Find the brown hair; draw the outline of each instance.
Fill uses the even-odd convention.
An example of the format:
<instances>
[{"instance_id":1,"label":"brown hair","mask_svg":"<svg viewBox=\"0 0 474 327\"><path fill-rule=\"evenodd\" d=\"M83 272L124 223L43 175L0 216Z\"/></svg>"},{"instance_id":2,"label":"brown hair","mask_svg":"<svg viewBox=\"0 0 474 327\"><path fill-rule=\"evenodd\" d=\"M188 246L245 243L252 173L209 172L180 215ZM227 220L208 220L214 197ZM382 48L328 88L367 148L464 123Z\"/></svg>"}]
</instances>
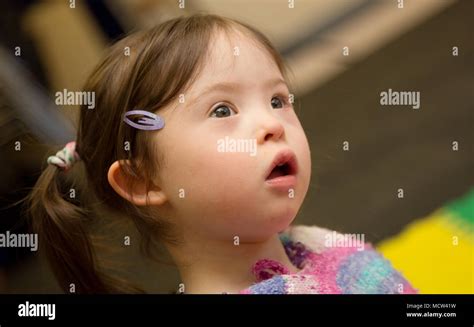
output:
<instances>
[{"instance_id":1,"label":"brown hair","mask_svg":"<svg viewBox=\"0 0 474 327\"><path fill-rule=\"evenodd\" d=\"M77 150L83 162L87 178L87 194L92 190L98 202L110 208L127 214L133 221L142 238L142 249L146 255L151 255L155 240L171 236L169 224L159 218L146 207L137 207L120 197L110 186L107 179L108 168L117 160L128 159L128 165L120 161L125 172L151 186L160 162L155 159L157 154L150 139L152 132L138 131L121 122L124 114L127 110L138 109L154 112L175 100L193 81L199 73L209 49L212 38L216 30L230 32L235 28L249 36L268 52L286 78L286 72L282 59L266 37L252 27L230 19L208 14L198 14L169 20L152 29L131 34L115 44L95 70L87 82L84 91L95 92L96 106L93 111L82 105L77 138ZM63 172L55 166L47 165L28 199L33 230L39 234L42 247L63 290L67 292L70 284L74 282L77 293L111 293L136 292L141 290L115 277L107 276L96 255L95 245L89 231L89 224L92 220L92 212L82 204L65 197ZM125 55L125 47L130 48L130 56ZM129 142L129 151L124 145Z\"/></svg>"}]
</instances>

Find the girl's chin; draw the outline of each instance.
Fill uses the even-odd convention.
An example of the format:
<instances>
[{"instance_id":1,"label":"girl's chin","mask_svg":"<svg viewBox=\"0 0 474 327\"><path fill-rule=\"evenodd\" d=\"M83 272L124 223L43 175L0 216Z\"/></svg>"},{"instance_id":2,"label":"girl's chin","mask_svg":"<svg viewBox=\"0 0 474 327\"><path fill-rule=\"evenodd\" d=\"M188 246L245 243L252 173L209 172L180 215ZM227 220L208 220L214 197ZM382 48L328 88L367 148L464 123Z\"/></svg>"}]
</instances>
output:
<instances>
[{"instance_id":1,"label":"girl's chin","mask_svg":"<svg viewBox=\"0 0 474 327\"><path fill-rule=\"evenodd\" d=\"M261 230L265 230L265 235L263 235L267 238L271 237L276 234L280 233L288 228L293 221L295 217L296 216L293 215L289 216L284 216L277 218L274 219L264 226L261 227Z\"/></svg>"}]
</instances>

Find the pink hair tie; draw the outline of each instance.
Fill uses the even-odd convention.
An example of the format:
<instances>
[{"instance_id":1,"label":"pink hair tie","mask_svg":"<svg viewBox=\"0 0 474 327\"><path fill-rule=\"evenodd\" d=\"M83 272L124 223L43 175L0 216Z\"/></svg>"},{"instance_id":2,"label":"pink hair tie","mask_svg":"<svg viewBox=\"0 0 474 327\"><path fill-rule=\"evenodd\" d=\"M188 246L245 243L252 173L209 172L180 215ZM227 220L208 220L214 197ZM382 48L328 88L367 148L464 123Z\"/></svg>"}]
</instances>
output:
<instances>
[{"instance_id":1,"label":"pink hair tie","mask_svg":"<svg viewBox=\"0 0 474 327\"><path fill-rule=\"evenodd\" d=\"M54 165L64 171L68 171L76 162L80 160L80 156L76 151L76 141L68 142L63 149L59 151L53 156L49 156L47 160L48 164Z\"/></svg>"}]
</instances>

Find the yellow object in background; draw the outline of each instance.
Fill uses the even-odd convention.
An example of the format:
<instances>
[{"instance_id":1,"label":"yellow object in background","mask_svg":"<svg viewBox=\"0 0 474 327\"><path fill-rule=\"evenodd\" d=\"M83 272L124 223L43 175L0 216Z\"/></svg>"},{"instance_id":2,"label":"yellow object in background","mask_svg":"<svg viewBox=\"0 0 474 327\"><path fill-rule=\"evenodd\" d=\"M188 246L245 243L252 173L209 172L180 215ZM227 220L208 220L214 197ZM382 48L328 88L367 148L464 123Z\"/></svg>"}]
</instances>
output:
<instances>
[{"instance_id":1,"label":"yellow object in background","mask_svg":"<svg viewBox=\"0 0 474 327\"><path fill-rule=\"evenodd\" d=\"M400 271L421 294L474 294L474 189L464 197L443 207L426 217L409 224L405 230L397 236L382 242L377 248L386 258L390 260L395 268Z\"/></svg>"}]
</instances>

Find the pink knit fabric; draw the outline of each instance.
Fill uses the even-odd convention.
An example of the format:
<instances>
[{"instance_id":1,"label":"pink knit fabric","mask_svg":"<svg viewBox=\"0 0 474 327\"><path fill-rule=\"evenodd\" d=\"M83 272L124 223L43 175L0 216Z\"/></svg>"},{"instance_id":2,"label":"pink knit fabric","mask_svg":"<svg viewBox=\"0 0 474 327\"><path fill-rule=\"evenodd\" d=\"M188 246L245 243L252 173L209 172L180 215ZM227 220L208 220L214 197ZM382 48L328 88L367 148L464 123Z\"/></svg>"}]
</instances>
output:
<instances>
[{"instance_id":1,"label":"pink knit fabric","mask_svg":"<svg viewBox=\"0 0 474 327\"><path fill-rule=\"evenodd\" d=\"M275 275L288 274L291 272L287 268L280 263L276 261L268 259L263 259L258 261L252 268L252 272L255 276L258 281L262 281L270 278Z\"/></svg>"},{"instance_id":2,"label":"pink knit fabric","mask_svg":"<svg viewBox=\"0 0 474 327\"><path fill-rule=\"evenodd\" d=\"M251 269L256 279L256 283L239 293L243 294L379 294L412 294L417 292L403 276L393 268L389 262L385 259L369 244L358 244L364 247L327 247L324 241L326 235L334 236L334 232L317 227L297 226L288 229L280 235L283 244L288 257L293 264L301 270L297 273L291 274L289 269L277 261L266 259L259 260Z\"/></svg>"}]
</instances>

